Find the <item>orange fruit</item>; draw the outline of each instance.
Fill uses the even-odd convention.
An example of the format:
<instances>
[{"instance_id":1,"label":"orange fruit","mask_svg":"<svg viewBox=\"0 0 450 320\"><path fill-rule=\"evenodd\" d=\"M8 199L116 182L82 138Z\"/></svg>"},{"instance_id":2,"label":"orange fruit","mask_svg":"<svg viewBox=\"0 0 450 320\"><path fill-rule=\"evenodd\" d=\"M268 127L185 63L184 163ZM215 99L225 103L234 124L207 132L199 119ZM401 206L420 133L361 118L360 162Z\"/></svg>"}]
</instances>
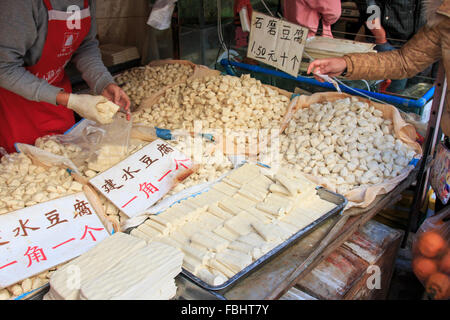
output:
<instances>
[{"instance_id":1,"label":"orange fruit","mask_svg":"<svg viewBox=\"0 0 450 320\"><path fill-rule=\"evenodd\" d=\"M417 257L412 260L412 268L414 273L417 277L421 281L425 282L431 274L435 273L438 271L438 267L436 262L435 261L435 260L420 256Z\"/></svg>"},{"instance_id":2,"label":"orange fruit","mask_svg":"<svg viewBox=\"0 0 450 320\"><path fill-rule=\"evenodd\" d=\"M440 261L439 265L439 269L440 271L449 275L450 275L450 248L442 258Z\"/></svg>"},{"instance_id":3,"label":"orange fruit","mask_svg":"<svg viewBox=\"0 0 450 320\"><path fill-rule=\"evenodd\" d=\"M447 299L449 291L450 283L450 278L445 274L438 272L431 275L427 280L425 288L427 293L432 299L437 300Z\"/></svg>"},{"instance_id":4,"label":"orange fruit","mask_svg":"<svg viewBox=\"0 0 450 320\"><path fill-rule=\"evenodd\" d=\"M433 258L439 255L445 250L446 246L446 242L443 238L438 232L434 231L425 231L419 238L418 245L418 249L420 253L424 256L429 258Z\"/></svg>"}]
</instances>

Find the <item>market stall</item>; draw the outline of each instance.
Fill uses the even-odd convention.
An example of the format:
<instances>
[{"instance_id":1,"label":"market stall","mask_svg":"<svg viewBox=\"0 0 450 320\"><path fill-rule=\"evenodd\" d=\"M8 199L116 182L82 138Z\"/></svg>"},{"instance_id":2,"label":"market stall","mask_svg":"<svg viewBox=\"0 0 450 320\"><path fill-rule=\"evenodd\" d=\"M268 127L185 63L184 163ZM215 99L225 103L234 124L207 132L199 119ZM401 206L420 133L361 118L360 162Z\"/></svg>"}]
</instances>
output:
<instances>
[{"instance_id":1,"label":"market stall","mask_svg":"<svg viewBox=\"0 0 450 320\"><path fill-rule=\"evenodd\" d=\"M393 108L380 107L379 114L374 107L369 110L379 116L384 114L391 119L387 123L385 134L392 132L400 138L389 147L380 142L377 147L401 153L406 161L398 162L396 171L379 170L379 175L367 176L366 181L355 181L344 187L339 187L344 181L338 177L342 169L353 162L340 157L344 150L338 150L334 163L343 165L332 178L333 168L324 164L328 174L317 167L303 172L301 163L289 156L288 144L285 149L283 139L295 139L306 131L296 133L294 118L301 122L304 108L316 108L306 120L307 127L320 126L313 121L320 109L320 103L351 103L350 98L362 108L370 108L371 102L364 104L355 98L341 94L321 94L311 97L299 97L287 92L263 85L258 81L245 76L241 78L219 75L216 71L184 61L162 61L137 69L133 69L117 76L117 82L123 83L137 109L129 126L123 117L115 120L112 125L99 125L85 121L61 136L52 136L39 139L35 145L39 148L22 146L20 157L26 161L27 156L42 163L54 157L65 159L50 164L65 167L70 163L73 174L82 183L74 182L70 190L86 190L108 232L127 233L150 242L161 241L176 247L180 245L180 235L186 236L186 230L193 229L191 241L195 241L195 218L189 224L177 229L168 225L177 225L175 212L190 212L198 206L210 212L208 220L201 220L203 227L223 228L222 241L234 244L234 236L246 236L254 231L272 244L249 260L238 260L237 268L221 280L216 273L212 284L205 281L211 274L211 264L195 267L195 260L183 262L183 272L175 278L179 285L178 298L190 287L216 298L235 299L278 299L381 209L395 202L403 191L415 181L417 173L414 163L405 159L417 157L422 149L413 141L414 129L402 121ZM149 148L159 142L161 137L189 157L193 154L188 139L196 139L204 148L201 157L194 158L200 168L191 172L153 206L146 210L126 211L109 194L117 186L110 182L106 187L101 185L108 179L102 178L123 162L132 163L133 157L142 160L141 152L152 158ZM212 104L203 111L229 100L223 99L236 90L236 84L249 87L248 100L259 104L266 99L277 99L274 105L261 104L261 108L279 108L272 111L273 118L267 120L267 111L255 125L261 129L276 129L272 138L258 139L256 148L252 148L250 141L237 141L222 133L215 133L208 121L211 114L195 111L196 103ZM286 207L278 201L293 201L300 209L307 193L311 197L316 191L308 191L308 185L326 187L315 201L324 201L323 211L312 210L317 216L299 224L278 210ZM198 246L193 252L180 246L185 255L192 257L198 255L206 262L215 255L224 261L233 258L221 252L228 247L211 238L212 251L204 255ZM280 171L269 173L278 163L270 162L267 151L277 139L281 139L282 157ZM223 110L217 109L223 118L212 118L223 126L245 130L245 121L232 117L233 108L227 117ZM100 139L80 139L87 129L93 132L108 132ZM182 205L191 198L200 200L176 210L170 215L171 206L178 201ZM257 221L280 221L274 226L283 227L278 231L266 229L270 225ZM42 297L51 287L45 286L27 298ZM261 180L260 187L253 186L253 191L245 186L259 175ZM242 242L230 248L246 251L251 242ZM241 201L236 206L225 201L223 197L232 196ZM200 90L212 100L205 100L191 93ZM130 140L118 140L118 131L123 138L123 130L128 130ZM5 211L19 208L20 204L5 203ZM287 233L276 242L272 235L281 230ZM194 120L204 120L200 132L194 125ZM248 217L238 213L251 208L255 211ZM37 201L50 200L44 190L42 199L32 196ZM201 83L210 83L217 91L210 91ZM176 129L181 127L188 131L188 136L178 133ZM128 178L138 173L128 166ZM370 160L360 164L369 172ZM381 155L378 163L372 156L372 165L384 163ZM190 105L197 117L189 117ZM205 273L196 273L206 266L210 271ZM148 112L162 107L166 112ZM369 123L361 118L362 128ZM288 198L300 192L300 198ZM146 86L151 86L153 90L141 90ZM11 156L5 156L4 161L12 160ZM256 191L260 188L266 192L260 194ZM221 154L218 161L210 161ZM24 206L34 205L25 201ZM21 283L23 294L27 292Z\"/></svg>"}]
</instances>

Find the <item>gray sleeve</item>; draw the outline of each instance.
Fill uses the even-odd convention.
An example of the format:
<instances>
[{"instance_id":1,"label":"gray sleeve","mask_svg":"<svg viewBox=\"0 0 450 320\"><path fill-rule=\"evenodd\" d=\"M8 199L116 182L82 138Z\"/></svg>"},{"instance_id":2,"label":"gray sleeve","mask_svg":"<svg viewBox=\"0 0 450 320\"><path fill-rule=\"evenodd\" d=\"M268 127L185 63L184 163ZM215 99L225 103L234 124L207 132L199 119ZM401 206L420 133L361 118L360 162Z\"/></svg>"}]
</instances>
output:
<instances>
[{"instance_id":1,"label":"gray sleeve","mask_svg":"<svg viewBox=\"0 0 450 320\"><path fill-rule=\"evenodd\" d=\"M29 72L24 67L24 57L29 49L34 45L38 30L37 20L38 20L39 11L36 1L24 0L6 1L8 0L0 0L0 33L0 86L21 96L27 99L35 101L41 101L56 104L56 95L62 89L51 85L46 81L35 76Z\"/></svg>"},{"instance_id":2,"label":"gray sleeve","mask_svg":"<svg viewBox=\"0 0 450 320\"><path fill-rule=\"evenodd\" d=\"M95 7L95 1L90 0L91 22L91 30L75 53L72 60L77 68L81 73L82 77L90 87L94 94L99 95L107 85L115 82L112 76L104 65L101 56L98 39L96 39L97 29L95 17L96 8Z\"/></svg>"}]
</instances>

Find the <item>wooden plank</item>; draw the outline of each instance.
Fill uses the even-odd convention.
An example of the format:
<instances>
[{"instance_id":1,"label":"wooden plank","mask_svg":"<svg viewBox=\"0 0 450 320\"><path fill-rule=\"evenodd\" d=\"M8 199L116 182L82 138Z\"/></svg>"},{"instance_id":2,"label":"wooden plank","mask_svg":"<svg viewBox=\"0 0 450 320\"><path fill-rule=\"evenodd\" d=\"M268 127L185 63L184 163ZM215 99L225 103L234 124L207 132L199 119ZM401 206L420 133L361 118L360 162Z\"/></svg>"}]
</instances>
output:
<instances>
[{"instance_id":1,"label":"wooden plank","mask_svg":"<svg viewBox=\"0 0 450 320\"><path fill-rule=\"evenodd\" d=\"M346 248L369 263L370 264L375 264L384 253L386 249L385 245L392 242L395 239L401 236L401 232L385 225L372 220L368 221L361 229L356 231L342 246Z\"/></svg>"},{"instance_id":2,"label":"wooden plank","mask_svg":"<svg viewBox=\"0 0 450 320\"><path fill-rule=\"evenodd\" d=\"M280 300L316 300L318 299L314 297L294 287L293 286L282 298L281 296Z\"/></svg>"},{"instance_id":3,"label":"wooden plank","mask_svg":"<svg viewBox=\"0 0 450 320\"><path fill-rule=\"evenodd\" d=\"M358 299L380 299L386 296L389 287L393 266L400 242L402 232L391 228L373 220L371 220L356 232L342 245L338 249L334 251L309 273L296 285L300 290L325 300ZM374 275L373 271L367 268L372 265L378 266L380 273L380 288L375 288L368 285L368 280L373 281L368 278Z\"/></svg>"},{"instance_id":4,"label":"wooden plank","mask_svg":"<svg viewBox=\"0 0 450 320\"><path fill-rule=\"evenodd\" d=\"M356 284L344 297L345 300L385 300L389 291L389 287L394 270L394 266L397 254L400 247L403 232L397 231L392 235L395 237L390 239L390 243L386 248L382 255L378 258L374 264L380 268L381 282L379 289L370 289L367 285L367 280L372 274L367 272L364 277L360 280L359 284Z\"/></svg>"},{"instance_id":5,"label":"wooden plank","mask_svg":"<svg viewBox=\"0 0 450 320\"><path fill-rule=\"evenodd\" d=\"M341 299L366 273L369 264L365 261L346 248L341 246L329 255L315 268L310 272L298 283L298 287L303 291L316 296L322 300L334 300Z\"/></svg>"}]
</instances>

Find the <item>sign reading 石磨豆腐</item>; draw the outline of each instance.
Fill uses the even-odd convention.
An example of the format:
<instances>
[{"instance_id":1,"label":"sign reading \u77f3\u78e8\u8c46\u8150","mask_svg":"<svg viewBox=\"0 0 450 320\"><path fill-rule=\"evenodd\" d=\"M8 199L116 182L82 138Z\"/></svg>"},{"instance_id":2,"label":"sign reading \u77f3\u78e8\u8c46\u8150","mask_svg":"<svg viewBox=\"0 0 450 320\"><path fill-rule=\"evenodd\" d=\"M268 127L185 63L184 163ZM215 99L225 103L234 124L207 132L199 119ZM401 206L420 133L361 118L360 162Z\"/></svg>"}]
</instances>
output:
<instances>
[{"instance_id":1,"label":"sign reading \u77f3\u78e8\u8c46\u8150","mask_svg":"<svg viewBox=\"0 0 450 320\"><path fill-rule=\"evenodd\" d=\"M0 288L9 286L74 258L84 253L109 236L101 221L89 203L84 193L79 193L29 207L0 216Z\"/></svg>"},{"instance_id":2,"label":"sign reading \u77f3\u78e8\u8c46\u8150","mask_svg":"<svg viewBox=\"0 0 450 320\"><path fill-rule=\"evenodd\" d=\"M167 193L173 186L177 180L181 181L192 172L193 161L168 143L160 139L157 139L111 168L91 179L90 183L107 198L119 209L129 217L133 217L141 213L155 203Z\"/></svg>"},{"instance_id":3,"label":"sign reading \u77f3\u78e8\u8c46\u8150","mask_svg":"<svg viewBox=\"0 0 450 320\"><path fill-rule=\"evenodd\" d=\"M251 29L247 53L247 57L254 59L277 68L295 77L299 76L298 75L308 32L308 28L257 12L253 10L251 24Z\"/></svg>"}]
</instances>

